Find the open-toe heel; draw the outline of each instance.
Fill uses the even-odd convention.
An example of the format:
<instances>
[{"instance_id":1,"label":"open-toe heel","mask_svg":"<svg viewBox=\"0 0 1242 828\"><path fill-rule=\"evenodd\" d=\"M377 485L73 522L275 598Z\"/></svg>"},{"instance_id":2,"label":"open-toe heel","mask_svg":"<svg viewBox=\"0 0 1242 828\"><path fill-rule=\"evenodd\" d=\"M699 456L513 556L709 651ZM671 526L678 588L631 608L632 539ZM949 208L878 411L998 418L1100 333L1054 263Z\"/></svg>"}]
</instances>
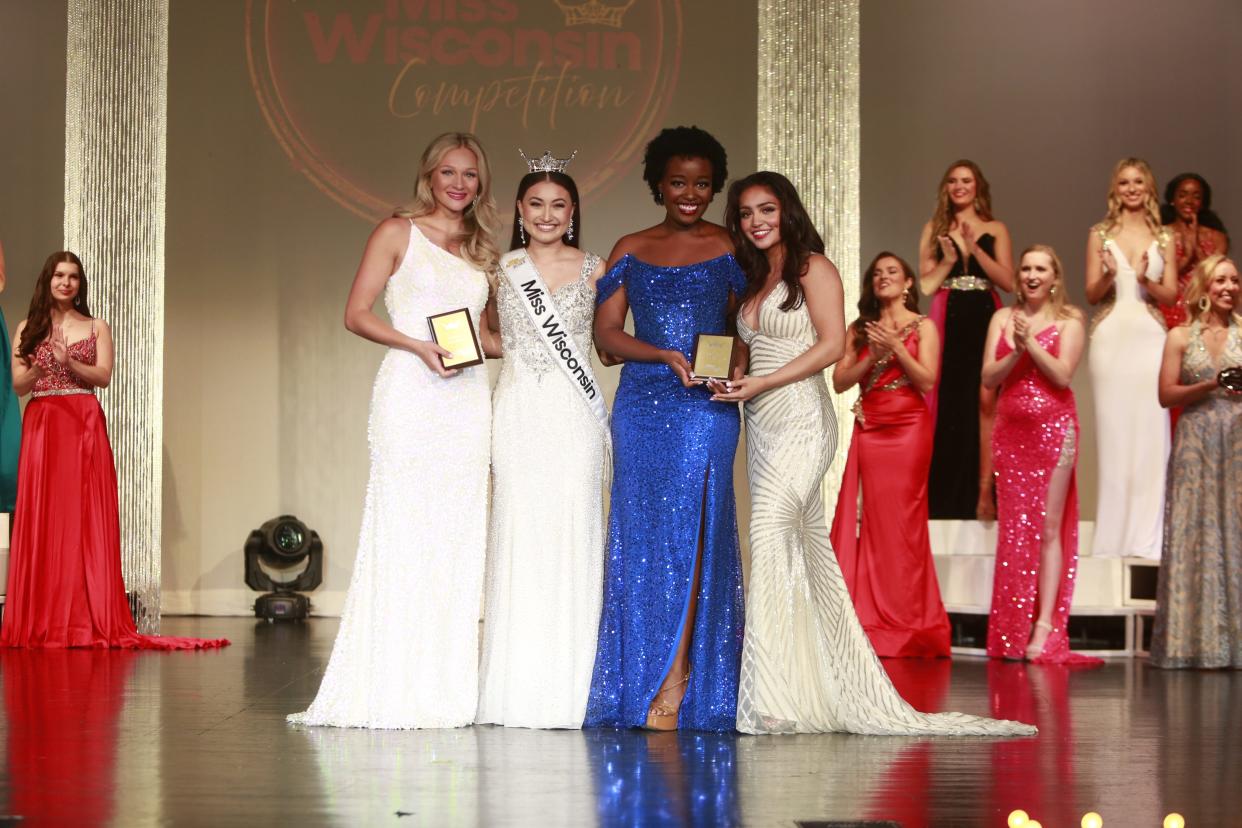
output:
<instances>
[{"instance_id":1,"label":"open-toe heel","mask_svg":"<svg viewBox=\"0 0 1242 828\"><path fill-rule=\"evenodd\" d=\"M663 686L657 693L649 709L644 728L648 730L665 732L676 730L681 699L674 706L661 698L667 694L675 691L680 687L687 685L690 677L688 672L682 679L669 685Z\"/></svg>"},{"instance_id":2,"label":"open-toe heel","mask_svg":"<svg viewBox=\"0 0 1242 828\"><path fill-rule=\"evenodd\" d=\"M1043 643L1037 645L1029 644L1025 651L1025 656L1028 661L1033 661L1041 656L1048 639L1053 630L1052 624L1042 621L1037 621L1034 627L1047 630L1049 636L1045 636Z\"/></svg>"}]
</instances>

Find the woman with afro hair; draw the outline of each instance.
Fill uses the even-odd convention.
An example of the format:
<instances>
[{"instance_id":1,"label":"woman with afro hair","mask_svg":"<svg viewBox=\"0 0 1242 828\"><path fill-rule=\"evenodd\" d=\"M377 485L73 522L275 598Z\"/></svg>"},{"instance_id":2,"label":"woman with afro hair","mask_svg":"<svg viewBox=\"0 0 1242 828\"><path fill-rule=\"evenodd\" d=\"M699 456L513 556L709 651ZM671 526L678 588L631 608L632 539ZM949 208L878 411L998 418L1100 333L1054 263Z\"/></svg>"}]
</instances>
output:
<instances>
[{"instance_id":1,"label":"woman with afro hair","mask_svg":"<svg viewBox=\"0 0 1242 828\"><path fill-rule=\"evenodd\" d=\"M610 255L607 274L598 283L595 345L608 365L624 361L611 423L615 460L605 565L605 588L597 654L585 726L731 731L734 727L743 625L743 591L732 472L739 434L739 409L711 402L711 392L691 374L690 358L698 334L732 334L736 301L746 287L726 229L703 218L727 177L727 153L714 137L695 126L664 129L646 147L644 177L663 215L658 224L620 238ZM634 334L624 331L626 317L632 308Z\"/></svg>"}]
</instances>

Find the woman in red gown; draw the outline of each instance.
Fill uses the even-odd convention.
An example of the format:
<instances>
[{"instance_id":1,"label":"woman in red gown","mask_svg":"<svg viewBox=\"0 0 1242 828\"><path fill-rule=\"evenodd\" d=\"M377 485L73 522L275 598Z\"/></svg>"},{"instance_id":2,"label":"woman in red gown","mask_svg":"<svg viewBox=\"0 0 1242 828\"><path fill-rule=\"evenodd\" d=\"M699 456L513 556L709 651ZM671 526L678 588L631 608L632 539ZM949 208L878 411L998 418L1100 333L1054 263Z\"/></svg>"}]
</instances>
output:
<instances>
[{"instance_id":1,"label":"woman in red gown","mask_svg":"<svg viewBox=\"0 0 1242 828\"><path fill-rule=\"evenodd\" d=\"M850 345L832 375L837 394L861 384L854 431L830 537L860 621L878 655L890 657L937 657L950 655L950 631L932 560L928 534L928 475L932 451L933 419L923 396L935 385L940 356L939 336L934 322L919 314L913 269L895 254L880 253L864 273L859 304L860 316L851 326ZM862 495L861 521L857 505L860 486Z\"/></svg>"},{"instance_id":2,"label":"woman in red gown","mask_svg":"<svg viewBox=\"0 0 1242 828\"><path fill-rule=\"evenodd\" d=\"M102 647L148 649L193 649L226 645L228 641L139 635L131 616L121 569L116 475L103 412L93 390L108 385L113 370L113 342L108 325L90 316L86 277L79 258L69 251L50 255L36 283L28 317L17 327L12 364L14 387L18 395L33 394L24 417L6 603L0 634L0 647Z\"/></svg>"},{"instance_id":3,"label":"woman in red gown","mask_svg":"<svg viewBox=\"0 0 1242 828\"><path fill-rule=\"evenodd\" d=\"M1069 651L1067 628L1077 564L1078 505L1075 479L1079 428L1075 400L1070 384L1085 347L1086 334L1081 311L1066 304L1063 268L1052 247L1036 244L1022 253L1018 272L1016 305L996 311L989 327L982 377L984 386L1001 389L992 441L998 506L998 540L987 644L988 656L1048 663L1103 663L1098 660Z\"/></svg>"}]
</instances>

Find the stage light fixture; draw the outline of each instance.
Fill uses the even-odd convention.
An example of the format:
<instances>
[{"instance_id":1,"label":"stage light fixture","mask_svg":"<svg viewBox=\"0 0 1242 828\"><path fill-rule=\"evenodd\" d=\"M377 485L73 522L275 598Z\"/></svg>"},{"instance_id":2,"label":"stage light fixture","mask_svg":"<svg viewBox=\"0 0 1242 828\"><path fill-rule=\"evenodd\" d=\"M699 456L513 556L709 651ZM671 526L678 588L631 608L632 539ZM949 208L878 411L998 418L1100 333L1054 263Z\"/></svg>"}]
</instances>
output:
<instances>
[{"instance_id":1,"label":"stage light fixture","mask_svg":"<svg viewBox=\"0 0 1242 828\"><path fill-rule=\"evenodd\" d=\"M249 534L244 547L245 569L245 582L251 589L267 593L254 600L255 616L269 620L302 620L310 614L311 600L297 591L313 589L321 585L323 545L317 533L293 515L281 515L266 522Z\"/></svg>"}]
</instances>

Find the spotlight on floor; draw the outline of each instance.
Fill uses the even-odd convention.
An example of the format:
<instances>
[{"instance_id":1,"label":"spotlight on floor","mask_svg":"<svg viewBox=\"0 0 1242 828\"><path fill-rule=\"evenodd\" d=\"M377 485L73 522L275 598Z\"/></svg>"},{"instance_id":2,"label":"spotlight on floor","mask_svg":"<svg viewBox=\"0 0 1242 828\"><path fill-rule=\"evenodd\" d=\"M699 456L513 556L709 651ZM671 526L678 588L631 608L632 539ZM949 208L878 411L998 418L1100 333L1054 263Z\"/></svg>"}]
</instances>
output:
<instances>
[{"instance_id":1,"label":"spotlight on floor","mask_svg":"<svg viewBox=\"0 0 1242 828\"><path fill-rule=\"evenodd\" d=\"M293 515L282 515L267 521L248 536L244 549L246 583L251 589L267 593L254 600L255 616L269 620L302 620L310 614L311 600L297 591L314 589L321 584L323 546L318 534Z\"/></svg>"}]
</instances>

